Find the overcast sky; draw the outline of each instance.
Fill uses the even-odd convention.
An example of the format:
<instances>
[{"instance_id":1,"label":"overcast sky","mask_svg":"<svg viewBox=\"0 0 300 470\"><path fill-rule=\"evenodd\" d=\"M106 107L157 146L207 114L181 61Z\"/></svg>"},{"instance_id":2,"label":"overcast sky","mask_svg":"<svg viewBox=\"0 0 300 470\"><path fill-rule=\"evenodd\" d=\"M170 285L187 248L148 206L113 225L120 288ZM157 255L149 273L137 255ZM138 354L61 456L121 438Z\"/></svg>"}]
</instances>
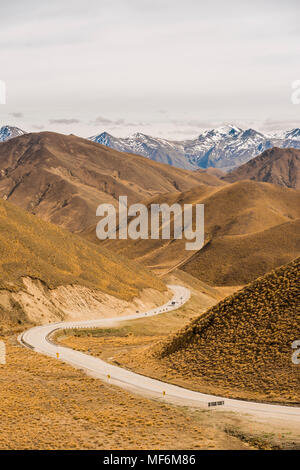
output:
<instances>
[{"instance_id":1,"label":"overcast sky","mask_svg":"<svg viewBox=\"0 0 300 470\"><path fill-rule=\"evenodd\" d=\"M300 126L300 106L291 103L291 83L300 78L300 0L204 1L196 0L53 0L46 2L39 0L1 0L0 31L0 79L7 83L7 105L0 105L0 125L7 124L16 125L28 131L48 130L90 136L106 130L117 136L123 136L139 131L154 135L176 139L197 136L202 129L225 123L270 130Z\"/></svg>"}]
</instances>

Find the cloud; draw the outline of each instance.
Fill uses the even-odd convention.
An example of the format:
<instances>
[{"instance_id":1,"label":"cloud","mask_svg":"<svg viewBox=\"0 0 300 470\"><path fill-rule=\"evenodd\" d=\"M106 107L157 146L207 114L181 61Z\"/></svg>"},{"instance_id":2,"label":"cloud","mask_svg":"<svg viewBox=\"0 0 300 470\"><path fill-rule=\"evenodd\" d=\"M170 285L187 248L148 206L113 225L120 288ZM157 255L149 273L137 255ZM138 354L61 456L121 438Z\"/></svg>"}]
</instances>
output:
<instances>
[{"instance_id":1,"label":"cloud","mask_svg":"<svg viewBox=\"0 0 300 470\"><path fill-rule=\"evenodd\" d=\"M73 118L71 119L50 119L49 122L51 124L75 124L80 123L80 120Z\"/></svg>"},{"instance_id":2,"label":"cloud","mask_svg":"<svg viewBox=\"0 0 300 470\"><path fill-rule=\"evenodd\" d=\"M9 114L15 118L23 118L24 114L23 116L23 113L19 112L13 112Z\"/></svg>"},{"instance_id":3,"label":"cloud","mask_svg":"<svg viewBox=\"0 0 300 470\"><path fill-rule=\"evenodd\" d=\"M100 116L99 116L91 123L98 125L124 125L125 123L124 119L121 119L113 120Z\"/></svg>"},{"instance_id":4,"label":"cloud","mask_svg":"<svg viewBox=\"0 0 300 470\"><path fill-rule=\"evenodd\" d=\"M127 121L124 119L111 119L100 116L98 116L95 120L91 121L90 122L91 125L102 126L106 126L110 128L117 128L121 126L125 128L128 127L134 127L143 126L146 124L143 122L139 121L135 122L131 121Z\"/></svg>"},{"instance_id":5,"label":"cloud","mask_svg":"<svg viewBox=\"0 0 300 470\"><path fill-rule=\"evenodd\" d=\"M263 128L265 132L270 132L280 130L287 130L292 129L296 127L299 127L299 120L298 122L292 119L281 120L271 119L269 118L267 119L261 123L261 127Z\"/></svg>"},{"instance_id":6,"label":"cloud","mask_svg":"<svg viewBox=\"0 0 300 470\"><path fill-rule=\"evenodd\" d=\"M57 125L58 130L72 131L82 135L89 135L91 131L116 128L119 135L145 127L148 133L154 135L158 132L165 134L199 133L201 128L214 127L218 120L236 123L245 117L261 123L267 118L294 120L294 128L299 120L299 107L291 105L291 80L299 78L299 48L300 30L298 26L300 3L295 0L284 2L278 0L252 1L251 8L244 2L236 0L205 2L194 0L151 0L114 0L89 0L88 6L81 0L53 0L49 2L27 0L25 8L20 8L20 2L2 2L0 19L1 69L9 89L9 110L22 109L24 113L24 128L33 122ZM49 119L58 116L77 116L78 119ZM275 123L266 123L265 127L280 126ZM20 79L20 70L26 71Z\"/></svg>"},{"instance_id":7,"label":"cloud","mask_svg":"<svg viewBox=\"0 0 300 470\"><path fill-rule=\"evenodd\" d=\"M181 127L184 126L194 128L206 128L215 127L222 124L223 123L222 121L210 120L204 120L190 119L186 120L180 119L181 120L175 119L171 119L170 122L175 126Z\"/></svg>"}]
</instances>

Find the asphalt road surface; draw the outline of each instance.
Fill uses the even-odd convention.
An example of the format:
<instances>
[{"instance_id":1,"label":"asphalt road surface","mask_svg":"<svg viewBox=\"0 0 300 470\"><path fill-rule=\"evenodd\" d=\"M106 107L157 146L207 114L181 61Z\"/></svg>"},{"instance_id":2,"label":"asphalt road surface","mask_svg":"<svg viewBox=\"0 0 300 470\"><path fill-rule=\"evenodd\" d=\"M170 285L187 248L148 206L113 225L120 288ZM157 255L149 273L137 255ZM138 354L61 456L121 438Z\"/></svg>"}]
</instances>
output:
<instances>
[{"instance_id":1,"label":"asphalt road surface","mask_svg":"<svg viewBox=\"0 0 300 470\"><path fill-rule=\"evenodd\" d=\"M110 364L100 359L72 349L54 344L49 338L52 333L59 329L90 328L98 328L110 326L114 323L162 314L178 308L190 299L190 290L181 286L173 285L168 287L172 290L174 295L171 301L160 307L155 308L147 312L120 317L74 322L63 322L34 327L19 336L19 342L35 351L55 358L82 370L89 375L136 393L152 398L160 399L167 402L187 406L207 408L209 403L213 402L212 408L223 410L249 414L262 418L300 422L300 407L275 405L226 398L197 392L150 378ZM225 402L220 405L214 405L215 402Z\"/></svg>"}]
</instances>

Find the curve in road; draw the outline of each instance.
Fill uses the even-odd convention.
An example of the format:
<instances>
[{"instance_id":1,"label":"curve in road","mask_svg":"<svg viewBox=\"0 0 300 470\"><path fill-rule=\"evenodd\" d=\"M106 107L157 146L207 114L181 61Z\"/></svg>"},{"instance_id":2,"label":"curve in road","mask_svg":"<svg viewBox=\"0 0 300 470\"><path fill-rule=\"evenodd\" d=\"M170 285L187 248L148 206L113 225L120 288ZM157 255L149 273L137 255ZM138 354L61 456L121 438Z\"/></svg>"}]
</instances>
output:
<instances>
[{"instance_id":1,"label":"curve in road","mask_svg":"<svg viewBox=\"0 0 300 470\"><path fill-rule=\"evenodd\" d=\"M160 307L155 308L147 312L126 316L103 319L71 322L63 322L34 327L19 336L19 342L35 351L61 360L83 370L87 374L128 390L152 398L158 398L176 404L197 407L208 407L209 402L225 402L219 409L254 415L258 417L277 419L300 422L300 407L276 405L232 399L197 392L151 378L113 365L93 356L65 347L57 345L50 340L49 336L55 331L61 329L88 328L108 327L114 322L126 321L161 314L178 308L190 299L190 290L181 286L171 285L167 287L174 293L172 300Z\"/></svg>"}]
</instances>

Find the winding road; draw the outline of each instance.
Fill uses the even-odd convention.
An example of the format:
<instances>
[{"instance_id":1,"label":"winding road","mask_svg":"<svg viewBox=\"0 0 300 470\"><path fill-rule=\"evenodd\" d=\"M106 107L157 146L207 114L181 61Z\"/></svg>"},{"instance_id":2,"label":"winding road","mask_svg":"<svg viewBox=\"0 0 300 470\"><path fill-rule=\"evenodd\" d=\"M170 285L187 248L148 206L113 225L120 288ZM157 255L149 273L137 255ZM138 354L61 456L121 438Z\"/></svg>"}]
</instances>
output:
<instances>
[{"instance_id":1,"label":"winding road","mask_svg":"<svg viewBox=\"0 0 300 470\"><path fill-rule=\"evenodd\" d=\"M55 323L34 327L20 335L18 339L24 345L35 351L55 358L82 370L87 374L128 390L152 398L160 399L167 402L180 405L207 408L209 402L224 401L224 405L218 407L217 409L249 414L261 418L300 422L300 407L274 405L226 398L197 392L147 377L108 363L100 359L69 348L54 344L49 338L53 332L60 329L91 328L107 327L120 322L161 314L178 308L190 299L190 290L182 286L170 285L169 287L175 296L168 303L144 313L140 313L127 316L85 321Z\"/></svg>"}]
</instances>

